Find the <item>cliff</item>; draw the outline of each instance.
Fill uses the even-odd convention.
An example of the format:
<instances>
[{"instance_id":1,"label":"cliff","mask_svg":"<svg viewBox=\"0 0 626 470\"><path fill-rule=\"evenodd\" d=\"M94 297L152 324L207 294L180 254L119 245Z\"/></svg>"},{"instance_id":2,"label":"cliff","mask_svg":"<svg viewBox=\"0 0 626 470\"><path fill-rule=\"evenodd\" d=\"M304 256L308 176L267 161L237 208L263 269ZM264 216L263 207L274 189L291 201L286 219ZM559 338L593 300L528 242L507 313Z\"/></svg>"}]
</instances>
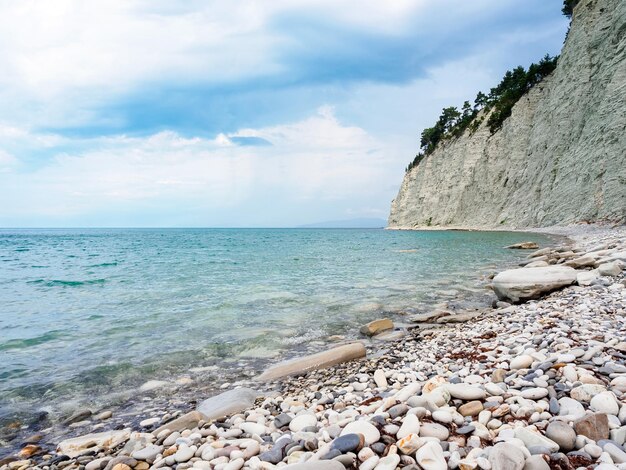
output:
<instances>
[{"instance_id":1,"label":"cliff","mask_svg":"<svg viewBox=\"0 0 626 470\"><path fill-rule=\"evenodd\" d=\"M392 203L388 224L389 228L450 227L532 227L568 224L583 221L626 222L626 2L619 0L582 0L574 10L571 27L555 71L532 89L517 102L501 129L492 135L485 120L475 132L466 131L461 137L440 142L436 149L416 166L406 173L398 194Z\"/></svg>"}]
</instances>

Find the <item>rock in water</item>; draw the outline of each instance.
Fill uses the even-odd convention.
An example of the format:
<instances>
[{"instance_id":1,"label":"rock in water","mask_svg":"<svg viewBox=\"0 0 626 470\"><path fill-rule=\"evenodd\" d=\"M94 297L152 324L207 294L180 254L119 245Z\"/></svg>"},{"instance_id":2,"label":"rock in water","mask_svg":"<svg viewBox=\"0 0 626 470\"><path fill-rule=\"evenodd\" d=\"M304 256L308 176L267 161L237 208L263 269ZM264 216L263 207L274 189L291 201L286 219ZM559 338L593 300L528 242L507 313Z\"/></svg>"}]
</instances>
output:
<instances>
[{"instance_id":1,"label":"rock in water","mask_svg":"<svg viewBox=\"0 0 626 470\"><path fill-rule=\"evenodd\" d=\"M268 381L275 380L282 377L306 372L327 367L344 362L363 357L366 355L366 350L364 345L359 342L354 342L312 355L293 359L276 365L269 368L257 378L261 381Z\"/></svg>"},{"instance_id":2,"label":"rock in water","mask_svg":"<svg viewBox=\"0 0 626 470\"><path fill-rule=\"evenodd\" d=\"M205 400L198 405L197 410L209 419L218 419L244 410L254 405L254 401L261 393L249 388L240 388L231 390Z\"/></svg>"},{"instance_id":3,"label":"rock in water","mask_svg":"<svg viewBox=\"0 0 626 470\"><path fill-rule=\"evenodd\" d=\"M379 319L372 321L361 327L360 332L365 335L372 336L383 331L389 330L394 328L393 321L387 318Z\"/></svg>"},{"instance_id":4,"label":"rock in water","mask_svg":"<svg viewBox=\"0 0 626 470\"><path fill-rule=\"evenodd\" d=\"M493 279L493 289L500 300L509 300L513 302L518 302L540 297L541 295L572 284L576 282L577 276L576 270L570 267L562 266L550 266L546 267L539 267L514 269L501 272Z\"/></svg>"},{"instance_id":5,"label":"rock in water","mask_svg":"<svg viewBox=\"0 0 626 470\"><path fill-rule=\"evenodd\" d=\"M537 249L539 248L538 244L534 242L526 241L527 242L523 242L507 246L507 247L504 248L511 249Z\"/></svg>"}]
</instances>

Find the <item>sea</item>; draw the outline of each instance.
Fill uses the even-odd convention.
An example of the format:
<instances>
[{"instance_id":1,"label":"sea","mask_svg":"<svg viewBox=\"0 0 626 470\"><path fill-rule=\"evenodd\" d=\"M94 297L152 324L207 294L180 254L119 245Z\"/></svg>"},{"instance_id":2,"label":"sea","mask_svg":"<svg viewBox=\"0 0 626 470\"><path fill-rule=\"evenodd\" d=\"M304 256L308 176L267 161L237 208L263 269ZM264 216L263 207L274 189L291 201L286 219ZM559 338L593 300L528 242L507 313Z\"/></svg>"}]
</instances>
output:
<instances>
[{"instance_id":1,"label":"sea","mask_svg":"<svg viewBox=\"0 0 626 470\"><path fill-rule=\"evenodd\" d=\"M530 240L545 246L552 241L546 235L508 232L451 231L393 231L376 229L0 229L0 424L23 423L43 414L59 419L81 405L96 410L121 404L140 395L139 388L148 381L164 381L172 386L162 393L175 393L183 386L188 392L219 387L256 374L269 364L307 352L323 350L341 339L357 339L360 325L379 317L391 317L397 324L410 323L410 317L439 307L458 308L489 305L494 296L486 287L496 268L516 265L528 252L503 248L510 244Z\"/></svg>"}]
</instances>

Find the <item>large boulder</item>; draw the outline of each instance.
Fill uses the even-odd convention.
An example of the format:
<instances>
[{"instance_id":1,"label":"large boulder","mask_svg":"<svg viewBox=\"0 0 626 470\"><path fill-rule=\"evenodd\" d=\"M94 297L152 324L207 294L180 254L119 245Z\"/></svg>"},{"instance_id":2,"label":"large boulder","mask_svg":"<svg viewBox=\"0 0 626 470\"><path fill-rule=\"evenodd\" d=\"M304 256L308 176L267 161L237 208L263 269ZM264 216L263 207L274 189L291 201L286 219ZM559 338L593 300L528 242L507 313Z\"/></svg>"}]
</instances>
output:
<instances>
[{"instance_id":1,"label":"large boulder","mask_svg":"<svg viewBox=\"0 0 626 470\"><path fill-rule=\"evenodd\" d=\"M527 300L540 297L541 295L575 283L577 279L577 273L575 269L565 266L548 266L546 267L538 267L514 269L501 272L493 279L493 289L500 300L508 300L516 303Z\"/></svg>"},{"instance_id":2,"label":"large boulder","mask_svg":"<svg viewBox=\"0 0 626 470\"><path fill-rule=\"evenodd\" d=\"M364 345L359 342L354 342L325 351L311 355L298 358L283 362L269 368L258 377L258 380L265 381L275 380L286 376L304 373L312 370L325 368L334 365L363 357L366 355L366 350Z\"/></svg>"},{"instance_id":3,"label":"large boulder","mask_svg":"<svg viewBox=\"0 0 626 470\"><path fill-rule=\"evenodd\" d=\"M261 393L249 388L240 388L231 390L205 400L197 406L197 411L208 419L219 419L242 411L253 406L256 399Z\"/></svg>"}]
</instances>

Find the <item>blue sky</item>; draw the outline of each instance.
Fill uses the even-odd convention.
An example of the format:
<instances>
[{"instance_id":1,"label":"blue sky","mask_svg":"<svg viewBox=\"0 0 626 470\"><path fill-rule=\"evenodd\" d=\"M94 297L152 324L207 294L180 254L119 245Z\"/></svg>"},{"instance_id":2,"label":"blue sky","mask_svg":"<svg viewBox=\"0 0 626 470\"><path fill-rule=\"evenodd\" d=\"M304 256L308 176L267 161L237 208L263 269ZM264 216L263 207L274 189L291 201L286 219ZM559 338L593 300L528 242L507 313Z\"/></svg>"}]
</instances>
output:
<instances>
[{"instance_id":1,"label":"blue sky","mask_svg":"<svg viewBox=\"0 0 626 470\"><path fill-rule=\"evenodd\" d=\"M407 165L417 151L420 130L434 122L443 106L457 105L496 84L507 69L559 53L568 24L558 0L396 0L389 2L363 0L231 1L114 0L86 2L78 0L0 1L0 193L0 226L294 226L322 220L386 217Z\"/></svg>"}]
</instances>

